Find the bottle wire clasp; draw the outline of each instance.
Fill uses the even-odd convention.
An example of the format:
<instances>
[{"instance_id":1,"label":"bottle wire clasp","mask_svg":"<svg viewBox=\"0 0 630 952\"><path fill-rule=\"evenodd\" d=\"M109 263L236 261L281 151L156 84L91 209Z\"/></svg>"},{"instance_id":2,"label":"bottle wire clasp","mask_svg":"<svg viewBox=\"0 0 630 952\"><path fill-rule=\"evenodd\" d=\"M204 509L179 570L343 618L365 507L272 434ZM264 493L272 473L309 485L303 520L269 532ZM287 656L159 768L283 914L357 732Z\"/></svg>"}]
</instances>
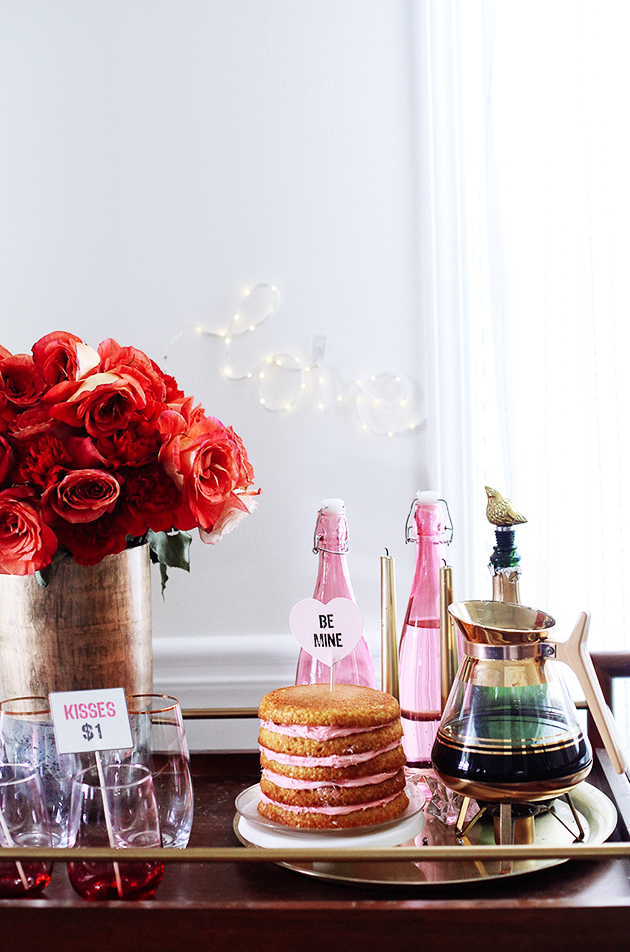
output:
<instances>
[{"instance_id":1,"label":"bottle wire clasp","mask_svg":"<svg viewBox=\"0 0 630 952\"><path fill-rule=\"evenodd\" d=\"M346 538L343 548L332 550L324 548L318 544L318 533L323 510L319 508L314 532L312 553L316 554L321 551L333 554L347 554L349 550L348 545L348 539Z\"/></svg>"},{"instance_id":2,"label":"bottle wire clasp","mask_svg":"<svg viewBox=\"0 0 630 952\"><path fill-rule=\"evenodd\" d=\"M417 543L418 539L417 535L414 531L414 524L413 517L416 505L418 505L418 498L413 498L405 524L405 543L413 542ZM443 544L450 545L453 539L453 525L448 504L445 499L439 498L437 501L443 504L446 511L446 523L442 537L437 544Z\"/></svg>"}]
</instances>

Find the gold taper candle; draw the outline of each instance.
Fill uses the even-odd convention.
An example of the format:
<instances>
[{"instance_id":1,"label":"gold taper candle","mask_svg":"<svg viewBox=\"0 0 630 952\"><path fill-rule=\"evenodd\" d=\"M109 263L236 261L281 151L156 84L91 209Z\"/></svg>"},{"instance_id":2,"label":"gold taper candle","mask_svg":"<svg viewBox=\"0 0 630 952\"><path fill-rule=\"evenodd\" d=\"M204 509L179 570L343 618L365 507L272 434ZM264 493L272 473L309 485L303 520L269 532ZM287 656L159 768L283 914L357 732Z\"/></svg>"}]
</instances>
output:
<instances>
[{"instance_id":1,"label":"gold taper candle","mask_svg":"<svg viewBox=\"0 0 630 952\"><path fill-rule=\"evenodd\" d=\"M440 568L440 654L441 676L441 702L443 711L446 704L451 687L457 673L458 661L457 641L453 622L448 612L449 605L453 602L452 567L445 565Z\"/></svg>"},{"instance_id":2,"label":"gold taper candle","mask_svg":"<svg viewBox=\"0 0 630 952\"><path fill-rule=\"evenodd\" d=\"M388 554L381 557L381 660L382 690L399 700L399 692L398 645L397 638L394 559Z\"/></svg>"}]
</instances>

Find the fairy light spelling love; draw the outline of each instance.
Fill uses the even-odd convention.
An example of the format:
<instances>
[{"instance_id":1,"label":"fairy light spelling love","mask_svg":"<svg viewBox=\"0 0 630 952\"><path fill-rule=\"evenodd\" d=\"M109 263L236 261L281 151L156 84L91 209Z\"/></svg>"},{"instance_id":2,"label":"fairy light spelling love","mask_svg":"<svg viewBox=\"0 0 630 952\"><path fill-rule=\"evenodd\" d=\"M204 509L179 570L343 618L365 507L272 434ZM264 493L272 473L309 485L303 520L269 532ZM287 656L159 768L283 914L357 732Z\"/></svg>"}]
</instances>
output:
<instances>
[{"instance_id":1,"label":"fairy light spelling love","mask_svg":"<svg viewBox=\"0 0 630 952\"><path fill-rule=\"evenodd\" d=\"M202 326L181 330L170 342L169 349L188 332L219 339L223 341L222 362L222 374L229 381L258 380L258 401L262 408L273 413L286 413L295 408L302 398L307 388L307 374L316 376L319 389L318 408L324 413L347 400L354 399L355 409L363 430L390 437L412 433L418 429L426 417L415 410L415 385L399 373L387 371L370 376L369 381L353 380L339 387L332 372L322 364L326 348L326 339L318 334L312 339L310 363L306 364L296 355L281 353L266 358L241 374L235 373L231 365L230 356L236 338L255 331L273 314L279 305L280 293L275 285L261 283L245 293L238 310L231 319L227 331L211 331ZM271 396L274 378L286 373L299 376L294 396L274 402ZM392 426L393 414L412 419L403 426ZM388 425L375 425L375 414ZM164 359L168 361L168 351Z\"/></svg>"}]
</instances>

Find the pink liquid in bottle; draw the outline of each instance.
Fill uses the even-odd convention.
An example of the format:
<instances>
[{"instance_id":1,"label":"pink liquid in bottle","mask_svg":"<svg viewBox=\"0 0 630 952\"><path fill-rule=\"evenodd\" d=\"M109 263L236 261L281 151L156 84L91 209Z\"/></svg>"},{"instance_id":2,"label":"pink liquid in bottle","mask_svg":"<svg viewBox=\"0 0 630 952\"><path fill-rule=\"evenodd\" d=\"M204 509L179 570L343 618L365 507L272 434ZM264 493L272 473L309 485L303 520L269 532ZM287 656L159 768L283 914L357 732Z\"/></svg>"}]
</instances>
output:
<instances>
[{"instance_id":1,"label":"pink liquid in bottle","mask_svg":"<svg viewBox=\"0 0 630 952\"><path fill-rule=\"evenodd\" d=\"M350 580L346 557L348 545L348 529L343 501L339 499L329 499L322 502L319 512L315 533L314 548L319 558L318 573L313 597L325 604L337 597L348 598L356 602ZM352 684L376 688L376 677L367 642L364 635L355 649L336 664L334 674L335 683ZM330 683L330 667L317 660L301 648L295 684Z\"/></svg>"},{"instance_id":2,"label":"pink liquid in bottle","mask_svg":"<svg viewBox=\"0 0 630 952\"><path fill-rule=\"evenodd\" d=\"M417 533L418 549L415 573L400 644L399 659L400 703L404 736L403 743L408 766L429 766L432 747L441 717L440 624L440 567L442 563L442 545L444 533L444 520L442 507L435 493L418 493L414 515Z\"/></svg>"}]
</instances>

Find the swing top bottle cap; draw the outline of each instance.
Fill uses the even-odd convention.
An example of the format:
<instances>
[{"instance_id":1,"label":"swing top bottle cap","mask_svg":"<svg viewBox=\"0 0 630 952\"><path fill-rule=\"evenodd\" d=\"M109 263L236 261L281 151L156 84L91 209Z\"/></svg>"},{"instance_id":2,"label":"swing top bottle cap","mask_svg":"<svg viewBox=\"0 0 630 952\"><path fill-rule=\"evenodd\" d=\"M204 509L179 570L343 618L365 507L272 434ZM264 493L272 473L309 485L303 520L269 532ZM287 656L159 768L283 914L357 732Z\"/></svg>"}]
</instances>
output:
<instances>
[{"instance_id":1,"label":"swing top bottle cap","mask_svg":"<svg viewBox=\"0 0 630 952\"><path fill-rule=\"evenodd\" d=\"M437 505L439 501L439 493L432 491L417 491L416 498L417 502L423 505Z\"/></svg>"},{"instance_id":2,"label":"swing top bottle cap","mask_svg":"<svg viewBox=\"0 0 630 952\"><path fill-rule=\"evenodd\" d=\"M337 498L323 499L320 506L320 511L325 511L331 513L336 513L340 514L345 512L345 505L343 499Z\"/></svg>"},{"instance_id":3,"label":"swing top bottle cap","mask_svg":"<svg viewBox=\"0 0 630 952\"><path fill-rule=\"evenodd\" d=\"M346 509L342 499L332 498L323 500L318 511L314 534L313 547L313 553L324 551L333 552L342 554L348 552L348 529L346 521Z\"/></svg>"}]
</instances>

